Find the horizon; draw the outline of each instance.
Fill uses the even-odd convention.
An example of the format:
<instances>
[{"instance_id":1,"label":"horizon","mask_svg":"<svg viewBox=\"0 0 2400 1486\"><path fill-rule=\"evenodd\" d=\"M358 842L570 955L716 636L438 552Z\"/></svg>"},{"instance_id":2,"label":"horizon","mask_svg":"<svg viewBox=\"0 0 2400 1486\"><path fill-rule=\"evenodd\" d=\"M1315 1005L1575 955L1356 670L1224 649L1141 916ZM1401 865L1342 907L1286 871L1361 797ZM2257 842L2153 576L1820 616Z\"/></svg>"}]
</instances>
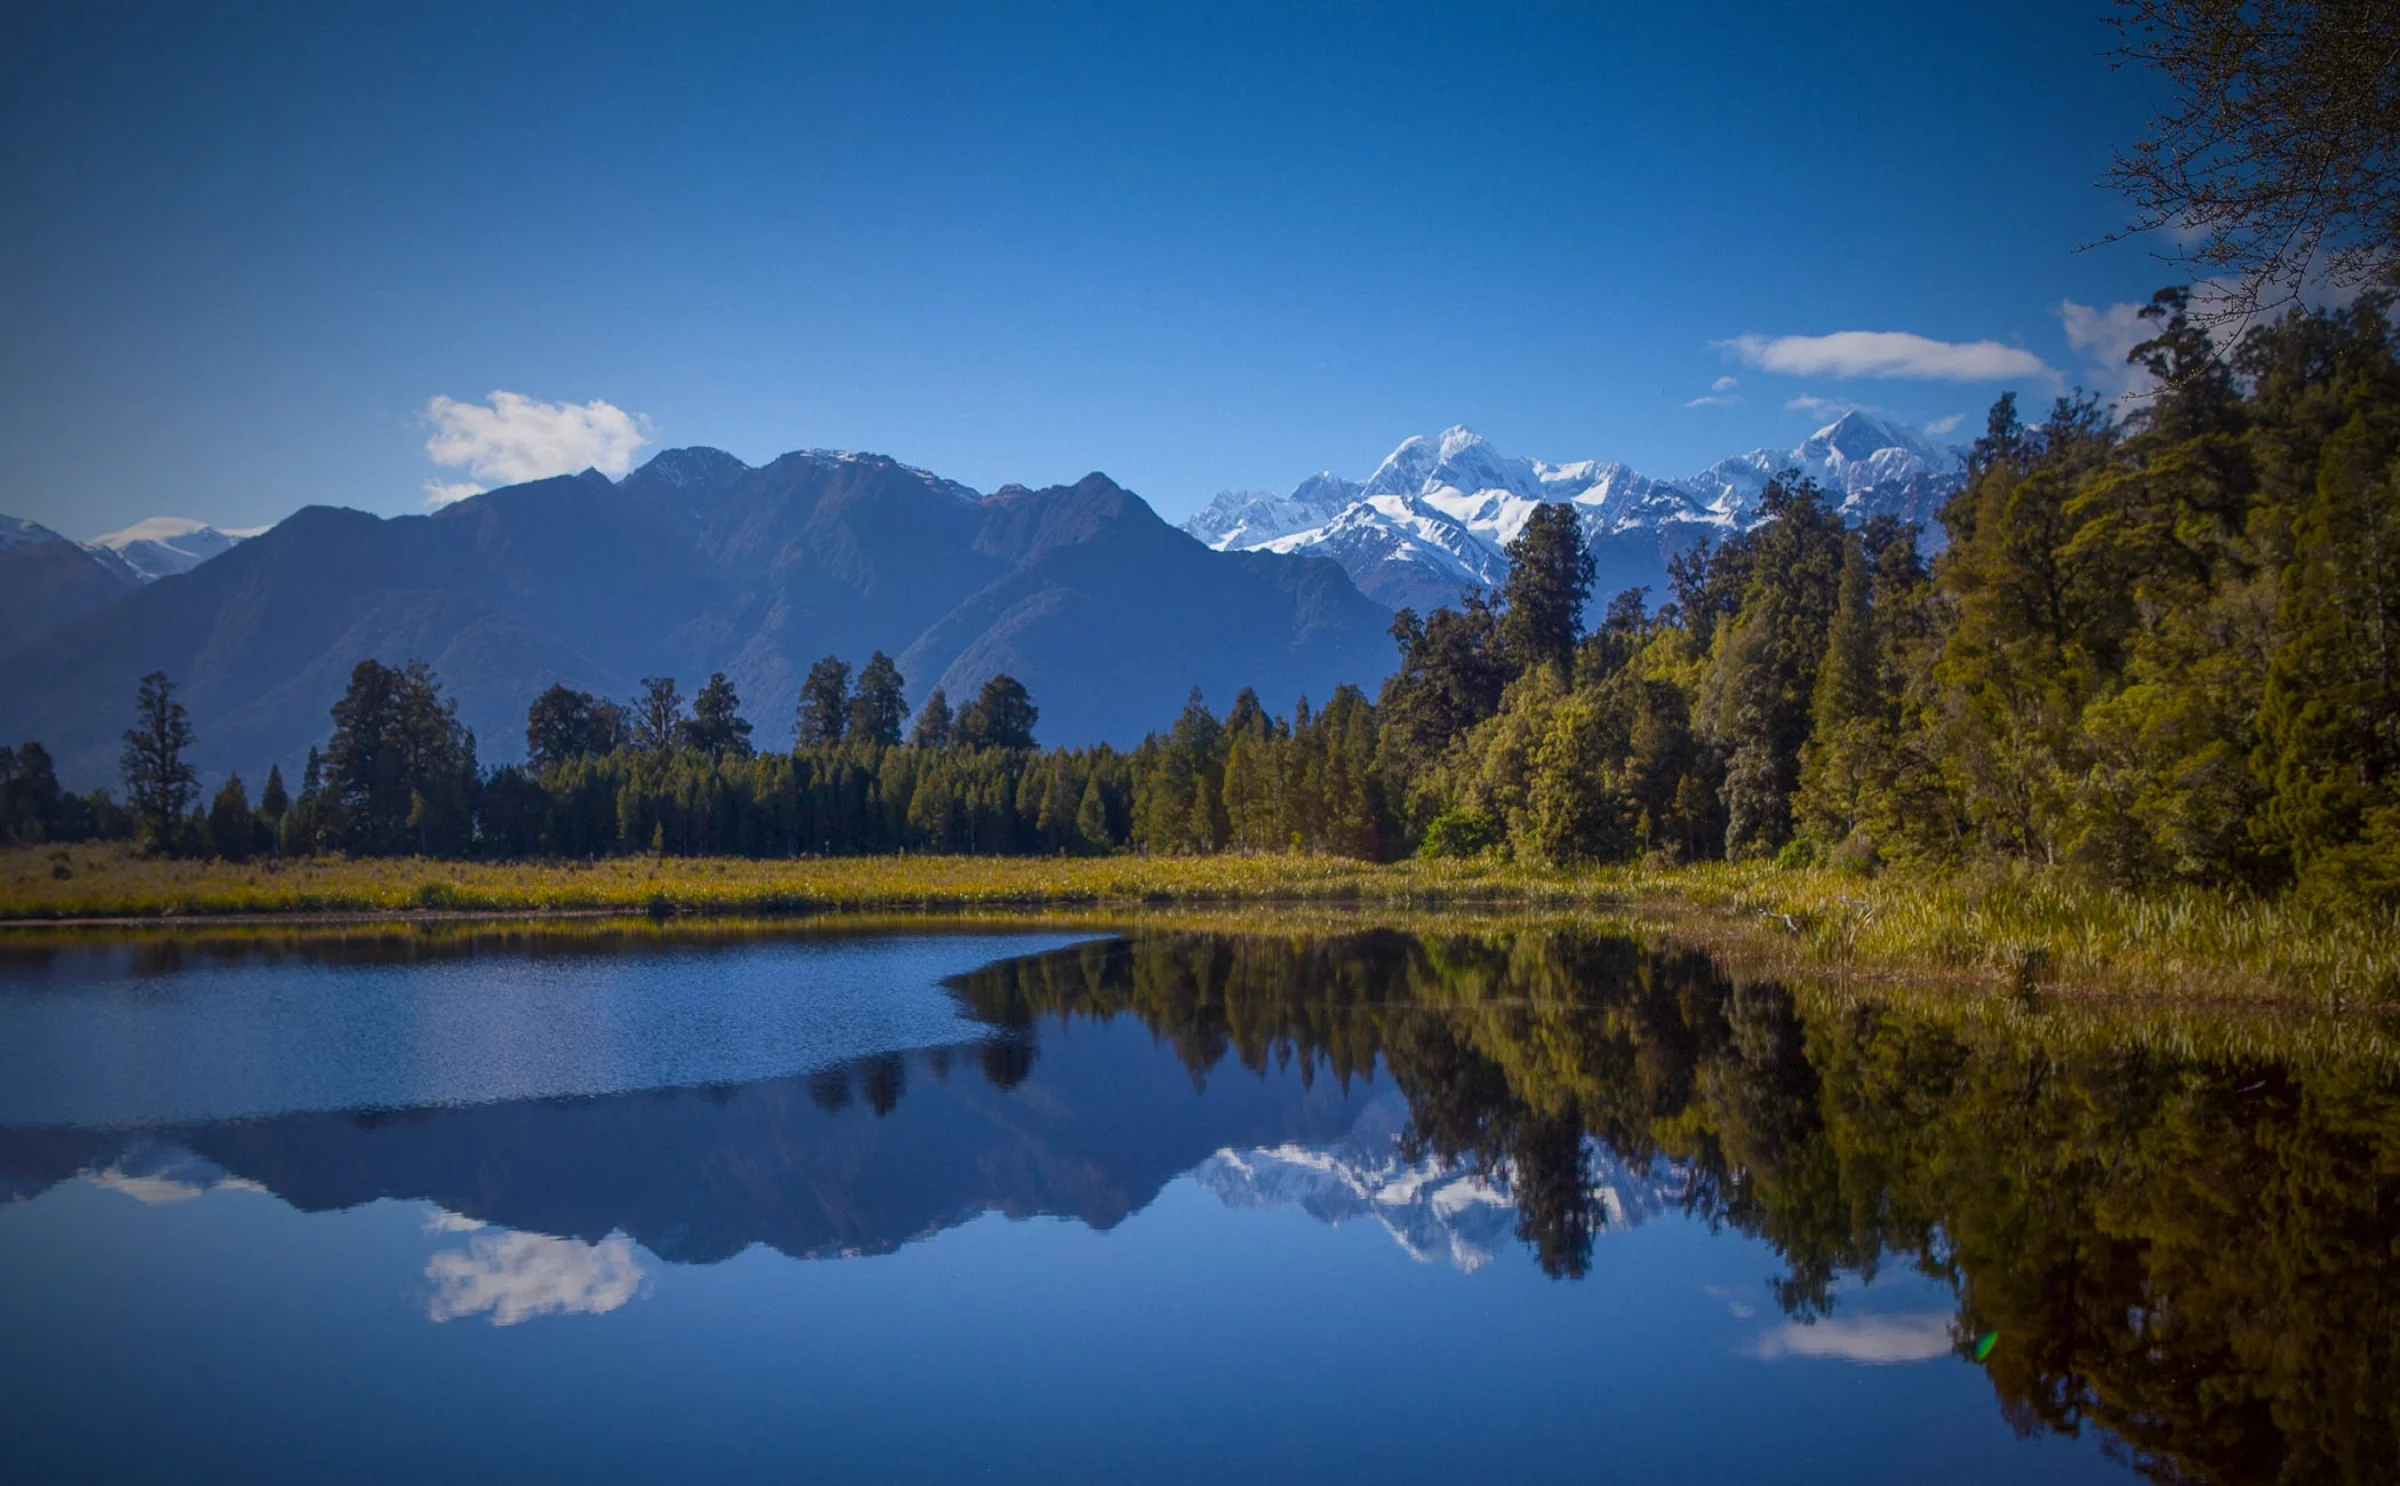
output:
<instances>
[{"instance_id":1,"label":"horizon","mask_svg":"<svg viewBox=\"0 0 2400 1486\"><path fill-rule=\"evenodd\" d=\"M938 5L867 17L812 11L683 27L634 13L392 18L286 15L230 24L76 10L36 19L0 110L26 147L0 159L0 179L26 208L0 236L16 333L3 367L15 469L0 508L84 541L159 515L252 529L313 503L406 515L469 492L592 466L616 477L663 448L713 446L755 465L800 448L872 450L976 488L1054 485L1100 470L1178 525L1223 491L1286 490L1317 470L1360 477L1404 437L1464 424L1517 457L1615 462L1669 481L1749 449L1788 449L1850 406L1939 438L1975 425L1998 392L2125 391L2133 308L2176 275L2137 240L2077 251L2125 224L2123 201L2093 184L2149 111L2154 84L2108 67L2109 28L2064 3L2032 18L1847 11L1842 24L1757 6L1724 25L1687 17L1543 18L1352 10L1277 15L1276 48L1256 46L1260 13L1058 11L1007 20Z\"/></svg>"}]
</instances>

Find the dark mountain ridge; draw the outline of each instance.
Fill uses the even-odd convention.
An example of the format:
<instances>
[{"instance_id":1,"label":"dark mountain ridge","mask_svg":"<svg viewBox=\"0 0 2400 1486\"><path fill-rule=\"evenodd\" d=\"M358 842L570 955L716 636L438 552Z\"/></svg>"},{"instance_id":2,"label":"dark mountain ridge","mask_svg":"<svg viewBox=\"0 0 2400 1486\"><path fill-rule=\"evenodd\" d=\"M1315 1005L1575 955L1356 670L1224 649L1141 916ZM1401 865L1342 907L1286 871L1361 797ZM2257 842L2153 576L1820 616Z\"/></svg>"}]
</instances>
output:
<instances>
[{"instance_id":1,"label":"dark mountain ridge","mask_svg":"<svg viewBox=\"0 0 2400 1486\"><path fill-rule=\"evenodd\" d=\"M426 515L390 518L315 506L191 571L130 590L0 656L0 731L48 742L69 784L110 783L138 677L159 669L178 682L200 739L194 759L209 774L293 764L329 731L328 711L358 659L430 661L491 762L520 756L525 706L554 681L622 698L651 673L678 676L687 695L713 670L733 679L763 747L785 746L800 678L825 653L861 664L875 648L898 657L913 707L937 685L959 700L1003 670L1025 681L1040 708L1044 743L1131 742L1170 719L1195 684L1222 706L1244 685L1281 707L1349 681L1372 687L1392 666L1387 615L1326 558L1210 551L1101 474L1045 491L1011 487L989 496L881 456L806 452L753 468L718 450L667 450L618 483L591 471L494 490Z\"/></svg>"}]
</instances>

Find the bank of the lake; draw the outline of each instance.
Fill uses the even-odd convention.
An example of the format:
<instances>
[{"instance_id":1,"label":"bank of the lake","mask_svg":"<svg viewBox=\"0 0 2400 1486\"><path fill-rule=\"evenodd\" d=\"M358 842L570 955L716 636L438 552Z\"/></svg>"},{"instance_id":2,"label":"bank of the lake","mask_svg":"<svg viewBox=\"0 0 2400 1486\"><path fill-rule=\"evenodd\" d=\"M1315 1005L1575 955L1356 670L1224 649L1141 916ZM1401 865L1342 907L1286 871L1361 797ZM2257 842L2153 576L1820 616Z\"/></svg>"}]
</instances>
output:
<instances>
[{"instance_id":1,"label":"bank of the lake","mask_svg":"<svg viewBox=\"0 0 2400 1486\"><path fill-rule=\"evenodd\" d=\"M2145 895L2084 887L2054 874L2020 873L1927 880L1755 863L1555 870L1490 860L1371 863L1318 855L1118 856L1074 858L862 857L787 860L614 858L590 862L492 864L414 859L326 859L242 864L149 859L114 846L0 851L0 921L25 928L126 921L635 914L674 917L892 911L1332 907L1384 911L1608 908L1674 920L1681 936L1721 952L1808 968L2092 992L2309 1000L2346 1007L2400 1002L2400 917L2327 914L2302 905L2193 892Z\"/></svg>"}]
</instances>

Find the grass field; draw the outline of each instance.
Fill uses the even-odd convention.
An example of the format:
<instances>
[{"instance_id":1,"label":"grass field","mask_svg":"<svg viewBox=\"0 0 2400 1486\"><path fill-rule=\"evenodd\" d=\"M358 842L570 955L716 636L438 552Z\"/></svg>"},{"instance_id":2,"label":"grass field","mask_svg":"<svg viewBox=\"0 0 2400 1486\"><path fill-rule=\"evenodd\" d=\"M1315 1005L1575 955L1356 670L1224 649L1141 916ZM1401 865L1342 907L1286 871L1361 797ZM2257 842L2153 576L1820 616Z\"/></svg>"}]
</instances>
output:
<instances>
[{"instance_id":1,"label":"grass field","mask_svg":"<svg viewBox=\"0 0 2400 1486\"><path fill-rule=\"evenodd\" d=\"M618 858L592 863L483 864L418 860L322 860L244 865L149 860L112 846L0 851L0 917L31 933L71 922L326 918L365 915L424 921L451 915L775 916L832 912L1231 909L1272 921L1305 908L1384 916L1463 911L1614 909L1754 963L2027 990L2310 1000L2341 1007L2400 1004L2400 917L2325 917L2296 906L2193 892L2147 896L2083 889L2055 876L2024 874L1941 880L1860 879L1821 869L1788 870L1761 863L1552 871L1493 862L1411 861L1382 865L1311 856L1028 858L893 857L784 860Z\"/></svg>"}]
</instances>

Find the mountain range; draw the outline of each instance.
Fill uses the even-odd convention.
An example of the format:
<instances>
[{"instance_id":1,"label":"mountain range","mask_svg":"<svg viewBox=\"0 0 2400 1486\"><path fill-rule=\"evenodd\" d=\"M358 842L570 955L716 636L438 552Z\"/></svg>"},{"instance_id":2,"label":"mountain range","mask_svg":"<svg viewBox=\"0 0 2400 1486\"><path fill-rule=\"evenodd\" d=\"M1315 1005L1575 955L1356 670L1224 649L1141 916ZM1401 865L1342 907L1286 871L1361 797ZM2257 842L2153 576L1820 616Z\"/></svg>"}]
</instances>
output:
<instances>
[{"instance_id":1,"label":"mountain range","mask_svg":"<svg viewBox=\"0 0 2400 1486\"><path fill-rule=\"evenodd\" d=\"M1571 503L1595 558L1601 596L1639 585L1660 591L1671 555L1758 524L1761 495L1773 474L1791 468L1819 483L1853 524L1878 514L1896 515L1938 534L1933 512L1964 480L1963 452L1865 412L1853 410L1787 451L1761 449L1719 461L1694 475L1673 481L1653 479L1616 462L1550 463L1506 456L1464 426L1404 441L1363 481L1322 471L1288 493L1226 491L1184 525L1186 531L1216 550L1324 555L1336 561L1364 593L1392 607L1426 609L1454 601L1463 589L1494 587L1507 570L1504 549L1539 503Z\"/></svg>"},{"instance_id":2,"label":"mountain range","mask_svg":"<svg viewBox=\"0 0 2400 1486\"><path fill-rule=\"evenodd\" d=\"M958 701L1003 671L1029 685L1045 743L1131 743L1172 717L1194 685L1221 707L1246 685L1278 708L1351 682L1372 689L1391 668L1390 609L1437 606L1505 575L1504 549L1539 502L1567 501L1578 513L1597 560L1599 593L1662 584L1670 555L1756 524L1765 483L1785 467L1817 479L1852 522L1885 512L1924 524L1963 477L1962 451L1854 411L1787 451L1756 450L1670 483L1594 460L1560 465L1507 456L1466 428L1406 440L1363 481L1321 472L1284 494L1226 493L1178 531L1103 474L1045 491L1010 485L988 495L880 455L804 450L755 468L712 448L669 449L617 482L591 471L489 491L424 516L389 518L318 505L258 533L158 517L86 544L17 518L0 517L0 711L13 737L43 739L71 787L111 782L138 677L160 669L179 683L199 738L194 760L206 776L294 764L328 732L328 711L359 659L431 661L490 762L519 758L526 706L553 682L625 699L648 674L678 676L688 695L712 671L729 675L763 746L783 746L801 678L819 656L896 655L914 707L937 685Z\"/></svg>"},{"instance_id":3,"label":"mountain range","mask_svg":"<svg viewBox=\"0 0 2400 1486\"><path fill-rule=\"evenodd\" d=\"M199 739L193 758L205 775L293 764L329 731L328 711L360 658L430 661L491 762L521 756L526 705L553 682L623 699L649 674L677 676L687 696L714 670L733 680L763 747L785 746L800 679L827 653L861 664L877 648L896 656L913 706L937 685L962 700L1000 671L1019 677L1042 710L1037 735L1047 743L1132 742L1172 717L1196 684L1221 707L1247 685L1281 708L1350 680L1372 686L1393 664L1388 615L1319 555L1209 551L1103 475L1039 491L1013 485L987 495L878 455L809 450L754 468L719 450L670 449L617 482L592 471L490 491L426 515L392 518L318 505L180 571L143 583L117 549L88 550L23 521L0 526L0 623L0 712L12 737L43 739L71 787L111 782L139 677L161 669L178 683Z\"/></svg>"}]
</instances>

